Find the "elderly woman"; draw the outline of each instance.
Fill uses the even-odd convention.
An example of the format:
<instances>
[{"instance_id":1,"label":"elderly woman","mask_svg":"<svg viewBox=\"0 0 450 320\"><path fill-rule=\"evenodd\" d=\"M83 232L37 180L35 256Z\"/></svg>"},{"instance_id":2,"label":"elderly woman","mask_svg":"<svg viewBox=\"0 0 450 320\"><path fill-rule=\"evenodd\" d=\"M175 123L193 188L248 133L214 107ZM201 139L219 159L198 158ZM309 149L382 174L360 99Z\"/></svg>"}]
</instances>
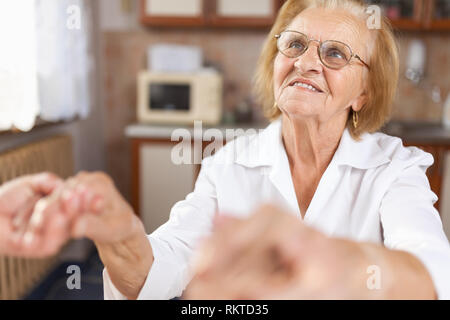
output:
<instances>
[{"instance_id":1,"label":"elderly woman","mask_svg":"<svg viewBox=\"0 0 450 320\"><path fill-rule=\"evenodd\" d=\"M261 134L235 140L204 161L194 191L172 208L169 221L147 237L141 223L106 175L83 173L63 183L50 176L29 177L4 186L0 192L4 217L14 221L6 232L26 236L5 240L17 253L42 255L52 253L69 237L89 237L95 242L104 265L105 299L169 299L181 295L194 276L191 267L195 251L206 237L211 236L198 255L195 277L187 291L188 298L450 298L450 249L438 213L432 205L437 199L430 189L425 171L433 162L432 156L416 148L404 148L400 139L376 132L387 119L397 84L399 64L395 41L387 22L383 20L379 29L367 29L365 7L358 0L289 0L284 4L268 37L258 67L256 86L272 123ZM31 185L37 181L49 181L44 191ZM30 217L30 222L26 228L20 226Z\"/></svg>"}]
</instances>

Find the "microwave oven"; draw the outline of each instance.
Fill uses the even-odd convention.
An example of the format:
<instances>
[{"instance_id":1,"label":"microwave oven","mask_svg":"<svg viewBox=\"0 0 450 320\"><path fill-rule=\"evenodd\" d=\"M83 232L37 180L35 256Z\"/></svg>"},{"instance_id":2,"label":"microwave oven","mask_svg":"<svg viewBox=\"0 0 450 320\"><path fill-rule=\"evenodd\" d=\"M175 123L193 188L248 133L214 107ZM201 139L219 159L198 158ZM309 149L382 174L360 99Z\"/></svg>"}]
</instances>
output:
<instances>
[{"instance_id":1,"label":"microwave oven","mask_svg":"<svg viewBox=\"0 0 450 320\"><path fill-rule=\"evenodd\" d=\"M197 120L202 121L206 124L215 125L221 122L223 98L222 94L223 90L223 80L221 74L213 70L204 70L202 71L187 73L175 73L163 72L141 71L138 76L138 96L137 117L139 122L144 123L179 124L192 124Z\"/></svg>"}]
</instances>

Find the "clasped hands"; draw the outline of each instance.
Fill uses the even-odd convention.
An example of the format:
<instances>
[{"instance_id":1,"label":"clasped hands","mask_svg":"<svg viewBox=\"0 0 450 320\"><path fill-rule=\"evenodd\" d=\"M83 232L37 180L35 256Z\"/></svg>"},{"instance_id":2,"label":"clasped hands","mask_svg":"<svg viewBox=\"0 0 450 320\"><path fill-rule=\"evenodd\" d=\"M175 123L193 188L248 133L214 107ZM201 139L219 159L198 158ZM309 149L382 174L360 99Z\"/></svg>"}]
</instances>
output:
<instances>
[{"instance_id":1,"label":"clasped hands","mask_svg":"<svg viewBox=\"0 0 450 320\"><path fill-rule=\"evenodd\" d=\"M279 299L376 299L383 298L384 290L370 290L367 285L367 281L370 276L366 271L371 261L378 261L377 250L372 251L363 245L353 241L328 237L303 223L295 216L270 205L265 205L248 219L244 220L218 215L212 235L204 241L193 263L194 276L183 297L189 299L198 299L249 300L258 299L268 300Z\"/></svg>"},{"instance_id":2,"label":"clasped hands","mask_svg":"<svg viewBox=\"0 0 450 320\"><path fill-rule=\"evenodd\" d=\"M43 173L21 177L5 184L0 189L0 254L6 255L39 258L56 254L69 239L87 237L98 243L113 243L126 238L139 227L139 222L131 208L116 189L113 182L105 173L87 173L83 172L74 177L64 180L51 173Z\"/></svg>"}]
</instances>

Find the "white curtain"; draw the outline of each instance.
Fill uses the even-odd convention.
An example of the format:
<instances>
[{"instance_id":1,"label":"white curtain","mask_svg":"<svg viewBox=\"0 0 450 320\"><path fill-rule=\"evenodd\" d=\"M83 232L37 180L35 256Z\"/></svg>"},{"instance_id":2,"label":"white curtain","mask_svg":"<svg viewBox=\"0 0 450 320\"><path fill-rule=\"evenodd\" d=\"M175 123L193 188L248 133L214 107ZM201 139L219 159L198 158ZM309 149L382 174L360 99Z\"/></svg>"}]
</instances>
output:
<instances>
[{"instance_id":1,"label":"white curtain","mask_svg":"<svg viewBox=\"0 0 450 320\"><path fill-rule=\"evenodd\" d=\"M0 5L0 37L1 41L0 60L0 130L7 130L13 127L26 131L32 129L37 115L47 121L55 121L72 119L76 116L85 117L90 113L90 75L93 65L92 34L92 18L89 0L35 0L7 1L1 0Z\"/></svg>"},{"instance_id":2,"label":"white curtain","mask_svg":"<svg viewBox=\"0 0 450 320\"><path fill-rule=\"evenodd\" d=\"M13 125L20 130L27 131L34 125L35 118L39 112L36 58L36 37L34 36L35 26L35 9L32 1L0 1L0 130L9 130Z\"/></svg>"}]
</instances>

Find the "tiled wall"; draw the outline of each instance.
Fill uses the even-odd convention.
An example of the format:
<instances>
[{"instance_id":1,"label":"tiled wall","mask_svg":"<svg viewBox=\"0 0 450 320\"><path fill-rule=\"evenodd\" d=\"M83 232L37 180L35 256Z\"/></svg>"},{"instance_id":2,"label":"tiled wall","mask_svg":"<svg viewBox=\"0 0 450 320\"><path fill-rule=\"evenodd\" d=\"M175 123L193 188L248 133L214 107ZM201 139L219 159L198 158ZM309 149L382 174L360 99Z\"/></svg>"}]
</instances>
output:
<instances>
[{"instance_id":1,"label":"tiled wall","mask_svg":"<svg viewBox=\"0 0 450 320\"><path fill-rule=\"evenodd\" d=\"M105 32L103 41L104 55L104 106L106 110L106 132L107 146L110 156L108 158L109 168L116 176L116 181L123 181L122 191L128 194L129 186L129 168L125 165L129 163L128 145L123 133L125 126L136 121L136 78L138 71L146 67L146 50L149 45L160 42L200 45L203 49L206 60L222 69L225 81L225 107L231 109L240 101L250 95L252 78L258 56L265 34L257 31L213 31L201 30L193 31L171 30L146 31L138 30L123 32Z\"/></svg>"},{"instance_id":2,"label":"tiled wall","mask_svg":"<svg viewBox=\"0 0 450 320\"><path fill-rule=\"evenodd\" d=\"M401 77L399 85L397 98L395 102L393 118L403 120L436 121L441 121L443 102L437 103L433 102L430 95L432 86L440 86L442 94L442 100L445 100L450 90L450 32L444 33L403 33L398 36L401 58ZM408 54L409 43L414 39L422 40L425 44L427 49L427 62L425 79L419 87L414 85L404 77L405 71L405 61Z\"/></svg>"},{"instance_id":3,"label":"tiled wall","mask_svg":"<svg viewBox=\"0 0 450 320\"><path fill-rule=\"evenodd\" d=\"M103 74L105 119L108 156L108 167L119 187L126 197L129 197L130 183L130 172L129 145L124 135L124 130L127 125L136 121L136 78L138 71L146 67L146 51L149 45L159 42L197 45L203 48L206 61L217 66L223 71L225 82L225 108L231 109L240 101L250 95L251 81L262 45L268 30L244 30L164 29L144 28L139 26L136 19L117 19L120 23L114 24L114 18L108 15L118 15L109 5L103 12L103 23L104 29L102 42L103 52ZM428 50L427 76L425 86L440 85L444 100L450 88L450 33L405 33L399 37L399 41L403 65L407 54L408 45L412 39L417 38L424 40ZM436 104L431 100L428 89L417 88L402 76L392 118L404 120L440 121L443 104ZM406 66L401 65L402 75ZM136 13L130 12L131 17Z\"/></svg>"}]
</instances>

